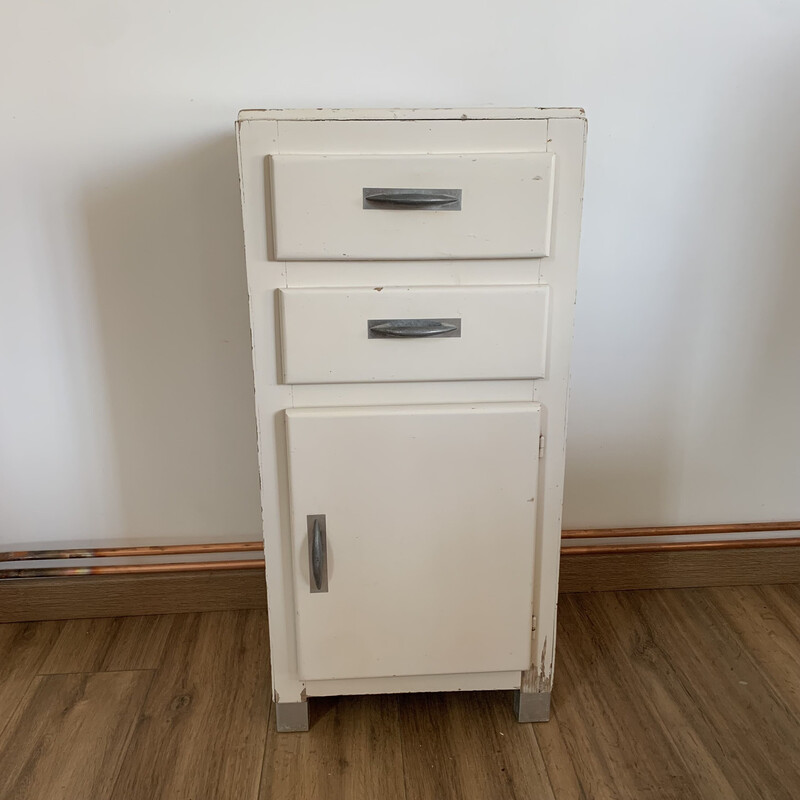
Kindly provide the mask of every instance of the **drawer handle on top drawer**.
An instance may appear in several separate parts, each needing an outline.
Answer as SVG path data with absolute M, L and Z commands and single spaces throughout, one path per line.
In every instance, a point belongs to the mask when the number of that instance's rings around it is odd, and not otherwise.
M 462 189 L 420 189 L 398 188 L 363 188 L 363 208 L 404 209 L 452 210 L 461 210 Z
M 368 320 L 368 338 L 427 338 L 431 337 L 446 338 L 461 338 L 461 318 L 452 319 L 404 319 L 382 320 Z

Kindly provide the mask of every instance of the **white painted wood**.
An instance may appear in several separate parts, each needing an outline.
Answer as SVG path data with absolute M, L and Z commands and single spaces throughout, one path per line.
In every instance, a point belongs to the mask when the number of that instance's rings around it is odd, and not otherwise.
M 404 404 L 453 403 L 458 402 L 520 402 L 529 401 L 533 393 L 533 380 L 505 380 L 497 381 L 484 380 L 480 381 L 467 381 L 331 384 L 293 385 L 292 390 L 294 407 L 304 407 Z
M 544 286 L 418 287 L 326 288 L 280 289 L 283 379 L 288 384 L 353 382 L 539 378 L 545 373 L 548 288 Z M 368 338 L 368 321 L 378 319 L 460 319 L 461 331 L 459 338 L 430 338 L 388 339 Z
M 472 121 L 470 125 L 464 125 L 461 119 L 431 120 L 407 120 L 402 124 L 389 120 L 321 120 L 311 125 L 304 121 L 284 120 L 278 122 L 279 152 L 286 154 L 349 154 L 353 155 L 374 154 L 397 155 L 542 152 L 547 152 L 547 121 L 542 119 L 485 119 Z
M 530 403 L 299 409 L 287 409 L 298 666 L 300 678 L 309 680 L 512 670 L 529 664 L 535 514 L 538 464 L 539 406 Z M 312 593 L 308 565 L 307 515 L 327 515 L 328 593 Z
M 418 259 L 541 257 L 548 253 L 551 223 L 554 156 L 546 153 L 474 153 L 441 155 L 274 155 L 269 158 L 272 191 L 276 258 L 283 260 Z M 461 210 L 424 210 L 363 208 L 363 188 L 461 189 Z
M 548 124 L 548 146 L 559 155 L 560 168 L 558 172 L 554 211 L 554 236 L 551 256 L 541 261 L 541 279 L 551 286 L 551 313 L 549 323 L 549 354 L 547 374 L 544 379 L 534 382 L 534 398 L 542 403 L 544 409 L 542 425 L 546 440 L 545 452 L 540 471 L 540 504 L 538 512 L 535 569 L 535 626 L 532 645 L 533 657 L 531 668 L 523 674 L 522 689 L 529 692 L 550 692 L 554 670 L 557 602 L 569 384 L 569 366 L 577 285 L 577 269 L 583 196 L 584 156 L 587 126 L 585 120 L 550 120 Z
M 484 673 L 467 673 L 432 675 L 310 681 L 306 682 L 306 693 L 308 697 L 321 696 L 365 694 L 491 690 L 520 688 L 520 673 L 515 671 Z
M 320 119 L 301 119 L 303 113 L 287 112 L 270 120 L 268 111 L 239 123 L 240 166 L 254 353 L 270 625 L 273 695 L 283 702 L 296 702 L 306 696 L 375 692 L 518 688 L 535 691 L 552 683 L 552 675 L 569 346 L 575 291 L 585 120 L 555 113 L 544 118 L 515 118 L 516 111 L 493 110 L 491 119 L 471 119 L 468 112 L 448 112 L 445 118 L 414 118 L 414 112 L 404 112 L 391 120 L 385 112 L 314 112 Z M 528 671 L 472 672 L 462 664 L 453 673 L 325 680 L 301 680 L 296 659 L 298 607 L 294 587 L 284 409 L 367 406 L 376 410 L 401 404 L 494 403 L 542 401 L 539 416 L 548 441 L 539 469 L 536 525 L 530 533 L 535 555 L 527 564 L 533 579 L 533 644 Z M 502 259 L 383 261 L 276 261 L 272 253 L 271 200 L 264 160 L 273 154 L 424 154 L 545 152 L 555 153 L 559 163 L 554 182 L 553 233 L 550 256 L 536 259 Z M 545 376 L 535 379 L 459 381 L 435 379 L 425 381 L 309 384 L 282 384 L 277 290 L 290 288 L 465 287 L 547 284 L 550 293 Z M 486 481 L 494 472 L 487 467 Z
M 584 117 L 584 109 L 575 107 L 551 108 L 528 107 L 511 109 L 488 108 L 456 109 L 447 108 L 433 109 L 248 109 L 239 112 L 239 121 L 264 120 L 297 120 L 301 121 L 354 120 L 456 120 L 539 119 Z
M 439 260 L 435 261 L 419 260 L 403 262 L 381 261 L 339 261 L 333 266 L 330 261 L 308 262 L 286 262 L 288 286 L 293 287 L 335 287 L 360 287 L 467 285 L 483 285 L 536 284 L 539 278 L 540 259 L 508 259 L 498 260 L 473 259 L 467 260 Z
M 264 222 L 270 215 L 263 174 L 264 154 L 277 146 L 277 126 L 275 122 L 245 123 L 238 125 L 239 162 L 252 335 L 254 343 L 264 343 L 253 347 L 258 445 L 265 558 L 268 565 L 267 582 L 271 669 L 274 700 L 286 702 L 300 702 L 304 686 L 297 678 L 291 569 L 291 552 L 287 537 L 280 534 L 289 529 L 288 493 L 286 470 L 281 466 L 285 461 L 285 425 L 275 417 L 277 410 L 292 406 L 292 388 L 277 382 L 278 369 L 277 348 L 267 343 L 277 328 L 275 290 L 287 283 L 283 265 L 268 262 L 267 233 Z

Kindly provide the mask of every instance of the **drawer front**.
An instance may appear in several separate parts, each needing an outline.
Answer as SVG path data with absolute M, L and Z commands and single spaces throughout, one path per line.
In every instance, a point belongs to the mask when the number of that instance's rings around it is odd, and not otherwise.
M 279 260 L 363 260 L 542 257 L 549 253 L 552 210 L 554 155 L 546 153 L 478 153 L 470 154 L 353 156 L 337 155 L 274 155 L 269 157 L 273 207 L 274 255 Z
M 545 373 L 548 300 L 548 287 L 539 285 L 505 286 L 345 288 L 304 288 L 280 290 L 283 383 L 340 383 L 386 381 L 517 379 L 541 378 Z
M 530 664 L 540 410 L 536 403 L 491 403 L 454 405 L 295 409 L 286 411 L 298 668 L 299 678 L 307 680 L 521 670 Z

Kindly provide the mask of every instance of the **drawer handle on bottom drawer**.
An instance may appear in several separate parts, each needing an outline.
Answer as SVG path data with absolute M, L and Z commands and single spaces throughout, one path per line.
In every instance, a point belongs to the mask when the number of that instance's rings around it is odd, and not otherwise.
M 445 320 L 431 319 L 401 319 L 397 320 L 368 320 L 368 338 L 417 338 L 440 337 L 461 337 L 461 319 L 449 319 Z

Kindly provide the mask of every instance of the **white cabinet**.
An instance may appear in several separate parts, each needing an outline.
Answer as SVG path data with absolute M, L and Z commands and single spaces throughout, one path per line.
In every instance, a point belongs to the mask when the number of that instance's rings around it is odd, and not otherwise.
M 424 111 L 242 111 L 238 133 L 259 441 L 273 689 L 279 731 L 308 729 L 308 697 L 339 694 L 478 689 L 516 689 L 519 720 L 547 719 L 552 679 L 569 359 L 579 237 L 586 122 L 580 109 L 456 110 Z

